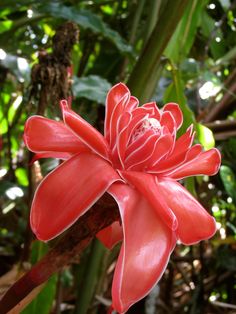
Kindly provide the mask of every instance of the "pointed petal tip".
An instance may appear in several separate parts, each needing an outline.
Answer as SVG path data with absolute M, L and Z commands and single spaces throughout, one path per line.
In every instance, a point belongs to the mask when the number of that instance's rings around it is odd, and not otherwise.
M 65 99 L 61 100 L 60 99 L 60 104 L 61 110 L 65 109 L 69 109 L 68 101 Z
M 212 148 L 211 150 L 212 150 L 214 154 L 215 170 L 212 175 L 216 175 L 214 174 L 218 173 L 219 169 L 221 165 L 221 155 L 220 151 L 216 148 Z

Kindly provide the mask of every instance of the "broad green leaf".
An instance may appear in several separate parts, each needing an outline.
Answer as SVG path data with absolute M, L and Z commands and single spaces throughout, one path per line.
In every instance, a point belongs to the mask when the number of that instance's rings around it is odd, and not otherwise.
M 220 58 L 225 55 L 225 50 L 224 37 L 220 27 L 216 28 L 215 25 L 215 20 L 211 17 L 208 15 L 206 11 L 203 11 L 201 15 L 201 24 L 200 22 L 201 29 L 201 33 L 205 36 L 207 40 L 210 40 L 209 43 L 210 50 L 214 59 L 216 60 Z M 218 43 L 216 40 L 217 37 L 220 41 Z
M 49 14 L 54 17 L 59 18 L 70 20 L 78 24 L 85 29 L 89 29 L 96 33 L 101 34 L 107 38 L 115 44 L 120 51 L 127 53 L 132 53 L 132 47 L 126 43 L 124 39 L 120 36 L 118 32 L 113 30 L 105 23 L 102 20 L 99 16 L 86 9 L 78 9 L 74 7 L 65 6 L 55 2 L 47 3 L 38 7 L 40 12 Z
M 184 84 L 180 76 L 180 74 L 177 70 L 173 68 L 173 73 L 172 71 L 173 77 L 173 81 L 167 88 L 164 94 L 164 103 L 173 102 L 174 102 L 178 103 L 182 111 L 184 119 L 183 124 L 179 132 L 179 134 L 183 134 L 186 130 L 191 124 L 195 124 L 195 119 L 194 115 L 192 111 L 187 104 L 187 100 L 184 93 L 184 88 L 185 90 Z
M 192 0 L 194 1 L 189 1 L 188 6 L 182 19 L 172 37 L 164 53 L 166 57 L 167 57 L 175 63 L 179 63 L 189 52 L 194 42 L 197 29 L 201 15 L 205 5 L 206 1 Z
M 107 93 L 111 87 L 111 84 L 106 80 L 105 79 L 95 75 L 91 75 L 89 76 L 80 78 L 74 77 L 73 90 L 74 95 L 79 98 L 79 97 L 83 97 L 93 101 L 95 101 L 102 104 L 105 104 L 106 97 Z
M 28 186 L 29 183 L 28 180 L 27 172 L 25 168 L 18 168 L 15 170 L 15 174 L 17 178 L 19 184 L 23 186 Z
M 92 244 L 92 248 L 90 257 L 88 263 L 84 280 L 83 288 L 82 291 L 78 291 L 78 301 L 75 312 L 77 314 L 84 314 L 88 313 L 88 310 L 91 305 L 91 303 L 93 296 L 95 292 L 96 286 L 98 283 L 102 268 L 102 263 L 106 249 L 97 239 L 95 239 Z
M 220 176 L 226 191 L 227 192 L 229 196 L 231 196 L 235 203 L 236 201 L 236 179 L 234 174 L 230 167 L 226 166 L 227 165 L 222 165 L 220 168 Z
M 56 290 L 57 276 L 53 275 L 48 281 L 36 298 L 20 313 L 25 314 L 49 314 L 52 307 L 54 298 L 56 293 Z
M 206 150 L 213 148 L 215 145 L 215 141 L 213 133 L 210 129 L 203 125 L 199 123 L 197 123 L 196 126 L 197 136 L 199 141 L 203 146 Z
M 8 20 L 0 22 L 0 33 L 2 33 L 10 29 L 12 25 L 12 21 Z
M 0 124 L 0 134 L 2 134 L 2 135 L 6 133 L 8 130 L 8 126 L 7 119 L 1 119 Z

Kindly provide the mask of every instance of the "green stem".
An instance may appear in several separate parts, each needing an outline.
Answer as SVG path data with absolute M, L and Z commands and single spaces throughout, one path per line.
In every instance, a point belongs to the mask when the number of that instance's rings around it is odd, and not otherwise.
M 96 239 L 95 239 L 92 244 L 91 252 L 89 257 L 86 274 L 85 275 L 83 284 L 83 288 L 78 294 L 78 302 L 76 308 L 75 313 L 80 314 L 84 314 L 88 313 L 88 310 L 91 305 L 91 300 L 92 302 L 93 297 L 99 277 L 101 269 L 102 260 L 104 255 L 106 251 L 105 247 Z
M 169 0 L 166 6 L 167 9 L 162 11 L 162 13 L 150 37 L 133 70 L 128 82 L 128 85 L 134 95 L 139 98 L 143 102 L 149 100 L 151 96 L 148 85 L 150 84 L 150 78 L 153 78 L 153 72 L 157 71 L 158 65 L 160 61 L 161 56 L 168 43 L 178 24 L 181 18 L 188 3 L 188 0 Z

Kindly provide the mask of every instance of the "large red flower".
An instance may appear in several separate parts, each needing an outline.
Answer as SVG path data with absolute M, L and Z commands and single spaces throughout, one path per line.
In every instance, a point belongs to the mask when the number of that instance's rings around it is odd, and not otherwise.
M 185 244 L 192 244 L 211 237 L 216 231 L 215 221 L 177 180 L 194 175 L 213 175 L 217 173 L 220 163 L 220 155 L 217 149 L 203 151 L 200 144 L 192 145 L 194 134 L 192 126 L 180 137 L 176 140 L 176 133 L 182 123 L 182 112 L 176 103 L 167 103 L 161 111 L 153 101 L 138 108 L 138 100 L 131 95 L 127 87 L 121 83 L 114 86 L 107 94 L 105 126 L 104 136 L 69 108 L 66 101 L 61 102 L 64 122 L 53 121 L 39 116 L 30 117 L 26 123 L 24 137 L 27 147 L 36 154 L 37 158 L 54 157 L 66 160 L 47 176 L 38 187 L 33 200 L 31 212 L 31 226 L 38 239 L 46 241 L 55 237 L 71 225 L 93 205 L 106 191 L 114 197 L 119 206 L 122 224 L 123 242 L 115 270 L 112 290 L 113 306 L 119 313 L 124 313 L 134 303 L 148 294 L 164 272 L 171 253 L 178 239 Z M 121 228 L 118 221 L 97 235 L 108 247 L 121 239 Z M 142 278 L 142 284 L 137 284 L 137 278 Z

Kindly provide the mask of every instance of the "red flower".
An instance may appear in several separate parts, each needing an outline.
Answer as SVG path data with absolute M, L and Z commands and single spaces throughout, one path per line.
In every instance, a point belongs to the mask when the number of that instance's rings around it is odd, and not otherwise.
M 192 146 L 194 134 L 191 125 L 183 136 L 176 139 L 176 132 L 182 124 L 182 114 L 178 105 L 174 103 L 167 104 L 160 111 L 152 101 L 138 108 L 138 100 L 132 96 L 125 84 L 117 84 L 108 93 L 106 105 L 105 135 L 103 136 L 87 122 L 69 108 L 66 101 L 61 101 L 64 123 L 50 120 L 39 116 L 30 117 L 26 124 L 24 137 L 27 147 L 36 154 L 37 158 L 46 157 L 54 157 L 67 160 L 43 179 L 35 194 L 31 211 L 31 227 L 38 238 L 45 241 L 53 238 L 65 230 L 90 208 L 106 191 L 112 195 L 119 205 L 123 232 L 123 242 L 115 271 L 112 290 L 113 306 L 119 313 L 124 313 L 129 307 L 147 294 L 160 278 L 165 269 L 171 253 L 178 239 L 185 244 L 191 244 L 212 237 L 216 230 L 215 221 L 177 180 L 194 175 L 213 175 L 217 173 L 220 163 L 220 154 L 216 148 L 204 152 L 199 144 Z M 107 246 L 111 246 L 121 238 L 120 226 L 118 222 L 99 233 L 99 237 Z M 137 284 L 137 278 L 141 278 L 141 284 Z

